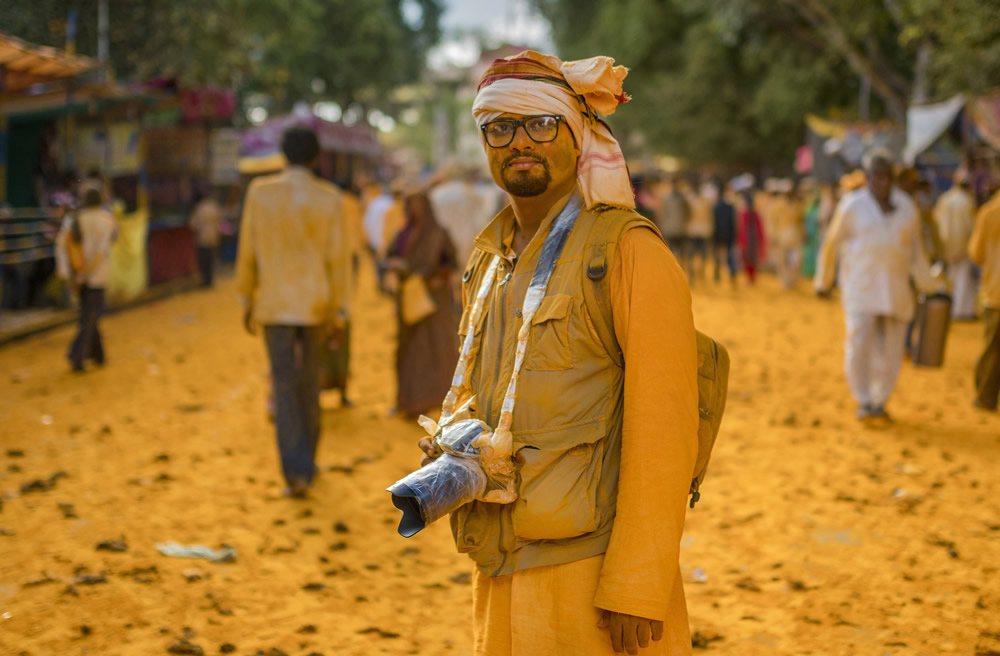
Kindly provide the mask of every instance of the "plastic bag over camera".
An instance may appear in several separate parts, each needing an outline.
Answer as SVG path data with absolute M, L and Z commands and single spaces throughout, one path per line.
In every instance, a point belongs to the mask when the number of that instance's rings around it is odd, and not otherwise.
M 434 441 L 443 454 L 429 464 L 416 470 L 388 488 L 392 495 L 393 504 L 404 513 L 398 529 L 403 537 L 410 537 L 427 525 L 448 514 L 464 504 L 483 497 L 487 488 L 488 478 L 479 461 L 477 450 L 472 444 L 481 435 L 489 432 L 488 426 L 480 420 L 464 419 L 441 428 Z

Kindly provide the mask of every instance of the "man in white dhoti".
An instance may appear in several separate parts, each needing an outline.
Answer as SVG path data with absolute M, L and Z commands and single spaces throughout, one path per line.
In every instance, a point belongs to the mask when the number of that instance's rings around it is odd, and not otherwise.
M 845 195 L 839 203 L 821 249 L 816 280 L 816 290 L 821 294 L 828 294 L 834 283 L 836 263 L 839 257 L 839 281 L 846 323 L 845 367 L 848 384 L 858 405 L 858 418 L 867 422 L 889 422 L 885 407 L 896 383 L 904 359 L 906 330 L 915 308 L 910 283 L 911 275 L 921 291 L 936 291 L 941 285 L 931 276 L 928 263 L 920 245 L 919 219 L 916 207 L 909 196 L 893 186 L 893 162 L 885 155 L 871 156 L 867 172 L 867 185 Z

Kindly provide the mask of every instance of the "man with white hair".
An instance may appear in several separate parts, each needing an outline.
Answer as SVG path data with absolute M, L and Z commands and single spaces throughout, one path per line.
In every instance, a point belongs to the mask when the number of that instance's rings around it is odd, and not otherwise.
M 652 223 L 637 213 L 623 154 L 603 119 L 630 98 L 621 90 L 626 70 L 607 57 L 567 62 L 531 51 L 494 62 L 482 76 L 473 109 L 494 181 L 509 193 L 512 202 L 480 233 L 465 277 L 462 334 L 475 336 L 468 392 L 476 395 L 472 415 L 492 427 L 511 427 L 517 494 L 512 503 L 469 502 L 451 514 L 456 547 L 474 560 L 474 654 L 490 656 L 647 654 L 690 654 L 691 642 L 678 558 L 688 493 L 698 448 L 697 351 L 689 291 L 681 270 Z M 528 288 L 535 290 L 536 263 L 552 261 L 550 235 L 565 238 L 537 310 L 521 310 Z M 507 380 L 516 381 L 516 406 L 508 406 Z M 430 457 L 437 455 L 429 438 L 420 444 Z
M 890 420 L 885 407 L 894 388 L 904 359 L 907 326 L 916 310 L 910 284 L 911 275 L 920 291 L 935 292 L 942 286 L 932 278 L 922 247 L 919 219 L 915 205 L 907 194 L 893 186 L 893 163 L 888 153 L 879 152 L 870 156 L 867 168 L 867 185 L 846 194 L 839 203 L 821 249 L 815 281 L 817 292 L 824 296 L 831 292 L 835 277 L 835 265 L 839 258 L 839 281 L 846 322 L 845 366 L 848 383 L 858 406 L 857 417 L 866 423 L 883 424 Z

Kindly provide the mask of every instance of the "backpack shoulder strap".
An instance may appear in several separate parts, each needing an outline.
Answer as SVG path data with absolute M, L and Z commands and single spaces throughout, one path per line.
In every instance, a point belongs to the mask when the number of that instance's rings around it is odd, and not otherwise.
M 585 246 L 583 262 L 584 273 L 593 284 L 583 284 L 585 302 L 595 330 L 603 346 L 614 362 L 620 367 L 624 367 L 624 358 L 614 331 L 608 274 L 620 239 L 629 230 L 636 228 L 647 228 L 659 235 L 659 230 L 653 222 L 634 211 L 613 208 L 595 213 L 589 236 Z
M 615 249 L 625 232 L 633 228 L 646 227 L 660 234 L 653 223 L 634 212 L 619 210 L 609 210 L 596 215 L 585 250 L 584 273 L 594 284 L 583 284 L 586 306 L 594 328 L 606 350 L 617 365 L 624 368 L 624 359 L 614 331 L 613 317 L 607 273 L 614 257 Z M 728 385 L 729 357 L 725 348 L 703 333 L 696 331 L 698 358 L 699 425 L 698 430 L 699 448 L 690 488 L 692 509 L 700 497 L 700 487 L 705 475 L 724 412 Z

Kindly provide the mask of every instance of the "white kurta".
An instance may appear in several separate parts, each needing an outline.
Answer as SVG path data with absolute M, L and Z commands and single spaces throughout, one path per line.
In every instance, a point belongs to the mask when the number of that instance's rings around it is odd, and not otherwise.
M 76 220 L 79 225 L 82 238 L 82 249 L 86 273 L 84 283 L 91 288 L 105 288 L 108 282 L 110 267 L 109 260 L 111 247 L 116 235 L 116 223 L 111 213 L 101 208 L 89 208 L 78 211 Z
M 820 290 L 832 288 L 836 263 L 839 257 L 839 284 L 845 313 L 885 316 L 907 321 L 913 317 L 915 305 L 910 283 L 911 274 L 919 290 L 931 292 L 937 288 L 920 243 L 920 230 L 917 209 L 910 197 L 901 191 L 893 188 L 890 198 L 893 209 L 885 214 L 866 186 L 843 197 L 836 210 L 821 250 L 816 277 L 816 287 Z
M 393 204 L 393 198 L 387 194 L 381 194 L 370 201 L 365 209 L 363 220 L 363 229 L 368 245 L 377 252 L 380 252 L 389 245 L 385 243 L 384 229 L 385 216 Z
M 934 216 L 943 245 L 945 258 L 948 265 L 948 274 L 954 284 L 953 297 L 952 316 L 958 318 L 972 318 L 975 314 L 976 288 L 972 263 L 967 254 L 968 244 L 974 228 L 975 202 L 971 195 L 961 187 L 955 186 L 940 197 L 934 208 Z

